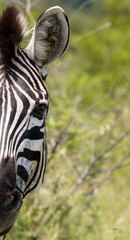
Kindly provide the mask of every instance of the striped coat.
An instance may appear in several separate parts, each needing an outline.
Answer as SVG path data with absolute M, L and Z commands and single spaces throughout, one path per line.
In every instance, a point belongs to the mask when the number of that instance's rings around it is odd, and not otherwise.
M 31 41 L 25 50 L 20 45 L 26 33 L 25 28 L 25 21 L 20 11 L 15 7 L 8 7 L 0 17 L 0 234 L 2 240 L 12 227 L 17 217 L 23 201 L 24 197 L 38 187 L 43 181 L 45 171 L 47 162 L 47 145 L 46 122 L 49 104 L 49 95 L 45 85 L 49 64 L 62 55 L 68 45 L 69 35 L 69 25 L 68 20 L 63 10 L 59 7 L 54 7 L 41 14 L 35 25 Z

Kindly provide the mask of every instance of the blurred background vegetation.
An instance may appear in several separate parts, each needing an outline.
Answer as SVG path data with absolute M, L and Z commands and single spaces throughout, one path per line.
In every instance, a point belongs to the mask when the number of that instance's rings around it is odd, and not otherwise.
M 77 239 L 82 240 L 128 240 L 130 236 L 130 179 L 129 174 L 130 166 L 129 133 L 130 113 L 129 109 L 130 103 L 130 0 L 90 0 L 86 1 L 76 0 L 33 0 L 21 1 L 17 0 L 7 1 L 1 1 L 0 6 L 1 11 L 9 4 L 13 3 L 19 6 L 27 18 L 29 29 L 33 26 L 35 21 L 42 12 L 51 6 L 58 5 L 64 8 L 70 20 L 71 32 L 70 44 L 64 56 L 55 63 L 50 66 L 47 82 L 47 87 L 50 93 L 50 109 L 47 122 L 48 138 L 48 165 L 43 186 L 35 193 L 31 195 L 25 200 L 16 223 L 14 227 L 7 237 L 7 240 L 73 240 Z M 28 43 L 25 41 L 24 46 Z

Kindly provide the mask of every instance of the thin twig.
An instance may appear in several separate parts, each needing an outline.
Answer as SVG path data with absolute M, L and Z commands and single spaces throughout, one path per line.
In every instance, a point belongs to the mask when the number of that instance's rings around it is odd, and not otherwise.
M 109 173 L 102 179 L 97 183 L 83 196 L 88 197 L 91 195 L 92 195 L 90 199 L 86 201 L 86 207 L 90 207 L 90 203 L 94 200 L 98 192 L 99 187 L 102 186 L 103 183 L 106 182 L 114 171 L 120 168 L 127 167 L 130 163 L 130 162 L 129 162 L 125 164 L 123 164 L 119 166 L 119 164 L 123 162 L 129 155 L 129 154 L 130 153 L 126 154 L 120 162 L 120 163 L 111 168 Z M 68 194 L 70 195 L 65 196 L 67 197 L 63 199 L 61 203 L 59 203 L 57 207 L 56 205 L 55 208 L 53 212 L 48 215 L 50 216 L 46 216 L 48 217 L 44 220 L 43 226 L 44 225 L 50 224 L 49 223 L 55 214 L 60 210 L 61 210 L 61 208 L 65 206 L 66 202 L 66 199 L 69 199 L 72 195 Z M 72 209 L 76 206 L 78 205 L 76 204 L 72 204 L 74 205 L 70 205 L 65 208 L 67 208 L 66 211 L 70 211 Z M 127 131 L 121 138 L 120 136 L 120 141 L 124 141 L 122 140 L 128 135 Z M 75 189 L 75 190 L 76 191 L 78 188 Z M 41 217 L 40 219 L 42 219 Z M 119 142 L 119 139 L 118 140 Z
M 76 168 L 74 166 L 72 162 L 67 155 L 63 154 L 62 155 L 63 157 L 65 161 L 66 161 L 70 168 L 75 174 L 75 175 L 79 177 L 80 175 Z
M 70 20 L 71 21 L 82 9 L 88 6 L 92 3 L 96 1 L 97 0 L 87 0 L 85 1 L 79 5 L 79 6 L 75 11 L 74 9 L 74 13 L 73 11 L 69 18 Z
M 29 17 L 31 21 L 31 22 L 35 23 L 35 19 L 33 17 L 31 13 L 32 4 L 31 0 L 26 0 L 26 5 L 25 9 L 27 14 Z
M 72 44 L 70 44 L 69 48 L 73 47 L 75 45 L 81 41 L 95 34 L 96 33 L 101 31 L 105 29 L 106 28 L 110 27 L 111 25 L 111 23 L 109 22 L 107 22 L 101 25 L 95 29 L 84 35 L 78 38 L 76 41 L 72 42 Z
M 31 0 L 26 0 L 26 13 L 29 14 L 30 14 L 31 8 Z
M 93 159 L 92 159 L 90 163 L 86 168 L 84 172 L 80 177 L 75 185 L 72 189 L 70 193 L 70 195 L 73 194 L 74 194 L 74 193 L 80 186 L 84 181 L 89 174 L 90 169 L 92 168 L 97 161 L 103 158 L 105 154 L 109 152 L 114 148 L 120 143 L 130 134 L 130 130 L 127 131 L 119 138 L 112 144 L 102 152 L 99 154 Z
M 117 165 L 110 169 L 110 170 L 106 176 L 97 183 L 96 184 L 94 187 L 85 194 L 86 197 L 92 194 L 94 194 L 92 193 L 96 190 L 94 189 L 97 189 L 96 192 L 100 186 L 106 181 L 107 181 L 115 170 L 121 168 L 125 167 L 129 165 L 130 165 L 130 162 L 128 162 L 128 163 L 120 165 L 121 166 Z
M 94 175 L 99 174 L 103 174 L 112 170 L 114 170 L 126 167 L 130 165 L 130 162 L 129 162 L 122 164 L 120 163 L 116 165 L 111 168 L 103 169 L 96 170 L 91 172 L 91 171 L 87 174 L 89 175 Z M 130 157 L 130 153 L 129 153 L 125 156 L 124 161 L 129 155 Z

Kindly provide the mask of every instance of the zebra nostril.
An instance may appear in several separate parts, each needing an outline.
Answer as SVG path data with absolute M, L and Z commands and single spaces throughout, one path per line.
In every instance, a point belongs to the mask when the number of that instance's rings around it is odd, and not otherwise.
M 19 210 L 22 204 L 22 195 L 16 190 L 13 195 L 13 199 L 10 207 L 9 212 L 14 212 Z

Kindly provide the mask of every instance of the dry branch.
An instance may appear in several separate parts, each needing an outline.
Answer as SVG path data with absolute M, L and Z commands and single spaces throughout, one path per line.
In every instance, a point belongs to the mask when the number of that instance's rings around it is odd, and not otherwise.
M 96 0 L 87 0 L 85 1 L 79 5 L 79 7 L 73 12 L 72 13 L 69 19 L 70 19 L 70 21 L 82 10 L 86 7 L 88 6 Z
M 130 130 L 127 131 L 119 138 L 112 144 L 102 152 L 96 156 L 97 157 L 92 158 L 90 163 L 86 168 L 84 172 L 80 177 L 75 185 L 70 192 L 70 195 L 72 195 L 81 185 L 89 174 L 90 169 L 94 166 L 97 161 L 102 159 L 105 155 L 105 154 L 109 152 L 114 148 L 120 143 L 130 134 Z
M 106 28 L 110 27 L 111 25 L 111 23 L 109 22 L 107 22 L 103 24 L 96 28 L 97 29 L 92 30 L 88 33 L 78 38 L 76 41 L 72 42 L 72 45 L 71 43 L 69 48 L 73 47 L 74 45 L 87 38 L 95 34 L 96 33 L 101 31 L 105 29 Z
M 87 167 L 83 175 L 81 175 L 77 183 L 72 189 L 70 193 L 63 199 L 62 198 L 62 202 L 58 204 L 52 212 L 48 215 L 43 224 L 45 225 L 49 224 L 49 223 L 56 213 L 62 209 L 68 212 L 76 206 L 76 204 L 71 205 L 67 205 L 68 200 L 72 197 L 72 193 L 73 195 L 78 189 L 84 181 L 88 175 L 95 174 L 97 173 L 96 171 L 90 172 L 91 169 L 97 161 L 102 159 L 105 155 L 105 154 L 109 152 L 124 140 L 130 134 L 130 130 L 128 130 L 112 144 L 102 152 L 95 157 L 92 154 L 93 158 L 92 158 L 90 163 Z M 99 173 L 102 171 L 103 171 L 103 173 L 107 172 L 107 174 L 98 182 L 86 193 L 84 193 L 85 198 L 89 198 L 86 201 L 86 207 L 89 207 L 91 203 L 95 198 L 98 192 L 99 187 L 102 186 L 103 183 L 107 181 L 115 170 L 120 169 L 126 167 L 130 165 L 130 162 L 124 163 L 125 160 L 129 157 L 130 153 L 129 151 L 122 159 L 119 163 L 112 167 L 105 170 L 106 171 L 102 170 L 99 170 L 98 173 Z

